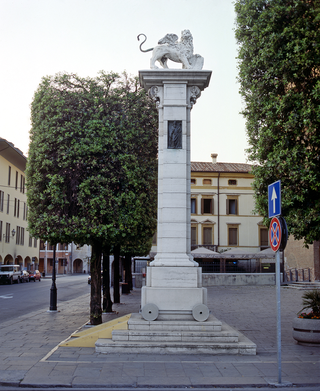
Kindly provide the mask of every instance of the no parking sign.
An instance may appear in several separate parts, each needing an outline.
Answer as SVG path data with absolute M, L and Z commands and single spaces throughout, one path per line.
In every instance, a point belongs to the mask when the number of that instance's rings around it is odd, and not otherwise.
M 269 233 L 269 240 L 271 248 L 274 252 L 279 251 L 277 250 L 283 251 L 285 248 L 287 243 L 288 235 L 287 226 L 285 221 L 281 216 L 279 217 L 273 217 L 270 224 Z

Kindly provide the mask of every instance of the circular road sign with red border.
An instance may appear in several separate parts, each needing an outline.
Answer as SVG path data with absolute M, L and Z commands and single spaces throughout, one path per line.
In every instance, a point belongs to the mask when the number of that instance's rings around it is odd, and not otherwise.
M 269 240 L 271 247 L 274 252 L 278 251 L 281 244 L 282 235 L 282 231 L 281 224 L 278 218 L 277 217 L 273 217 L 270 224 L 269 233 Z

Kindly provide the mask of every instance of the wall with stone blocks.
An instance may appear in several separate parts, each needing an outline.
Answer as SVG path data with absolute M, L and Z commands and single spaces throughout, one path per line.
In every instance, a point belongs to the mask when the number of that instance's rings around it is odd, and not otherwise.
M 315 278 L 314 269 L 312 268 L 296 269 L 298 268 L 289 268 L 285 270 L 285 272 L 287 277 L 287 281 L 309 281 L 314 282 Z
M 218 286 L 222 285 L 235 286 L 240 286 L 249 285 L 253 286 L 264 285 L 275 285 L 275 273 L 257 273 L 249 274 L 243 273 L 239 274 L 225 273 L 216 273 L 218 274 L 210 273 L 202 273 L 202 283 L 203 287 Z M 281 280 L 282 282 L 282 275 Z
M 290 236 L 286 247 L 284 253 L 285 269 L 290 269 L 295 268 L 297 269 L 312 268 L 314 267 L 314 252 L 313 245 L 309 245 L 309 248 L 304 247 L 304 243 L 303 240 L 294 240 L 292 236 Z

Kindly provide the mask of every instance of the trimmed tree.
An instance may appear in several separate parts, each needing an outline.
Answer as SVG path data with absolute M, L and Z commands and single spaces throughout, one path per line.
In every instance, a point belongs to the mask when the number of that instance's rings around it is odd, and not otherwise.
M 235 7 L 237 17 L 236 37 L 240 46 L 239 51 L 239 72 L 240 90 L 245 106 L 243 113 L 245 117 L 249 144 L 248 157 L 255 164 L 253 171 L 255 178 L 253 185 L 256 199 L 256 211 L 265 217 L 265 224 L 268 225 L 268 205 L 267 186 L 280 178 L 282 189 L 282 212 L 286 219 L 289 231 L 297 239 L 304 238 L 306 245 L 320 238 L 320 132 L 320 17 L 320 2 L 311 0 L 245 0 L 236 0 Z
M 27 167 L 27 189 L 29 212 L 28 218 L 30 234 L 50 242 L 75 242 L 79 244 L 88 244 L 92 245 L 90 319 L 92 324 L 101 324 L 101 255 L 104 245 L 118 243 L 120 239 L 135 232 L 136 226 L 134 212 L 139 213 L 140 203 L 149 196 L 139 193 L 148 190 L 147 182 L 155 173 L 153 168 L 156 163 L 156 113 L 151 100 L 138 85 L 137 79 L 128 78 L 125 73 L 121 78 L 118 74 L 101 72 L 97 78 L 82 78 L 72 74 L 61 74 L 44 78 L 35 94 L 31 108 L 32 128 L 30 134 L 31 139 Z M 134 167 L 137 163 L 137 152 L 141 155 L 138 168 Z M 144 208 L 153 208 L 155 204 L 151 203 Z M 141 182 L 137 174 L 142 176 Z M 150 171 L 149 175 L 143 175 Z

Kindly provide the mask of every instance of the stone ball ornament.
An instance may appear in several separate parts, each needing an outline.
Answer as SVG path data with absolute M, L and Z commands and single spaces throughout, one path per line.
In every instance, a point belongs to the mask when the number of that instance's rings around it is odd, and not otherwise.
M 139 34 L 137 38 L 139 42 L 142 35 L 144 39 L 140 46 L 140 50 L 145 53 L 151 51 L 152 51 L 152 56 L 150 60 L 150 69 L 158 69 L 155 62 L 158 62 L 163 68 L 168 69 L 167 61 L 170 60 L 174 62 L 182 64 L 182 69 L 200 70 L 203 68 L 204 58 L 198 54 L 193 54 L 194 49 L 193 44 L 193 37 L 190 30 L 182 30 L 180 42 L 177 35 L 171 33 L 166 35 L 158 41 L 158 45 L 153 48 L 145 49 L 147 50 L 142 49 L 142 45 L 146 42 L 147 38 L 145 34 Z

